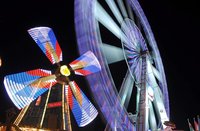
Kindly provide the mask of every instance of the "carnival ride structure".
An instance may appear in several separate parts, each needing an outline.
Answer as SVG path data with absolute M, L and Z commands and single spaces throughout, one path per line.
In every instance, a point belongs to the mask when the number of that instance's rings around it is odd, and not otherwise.
M 166 128 L 165 122 L 170 120 L 168 90 L 164 70 L 158 47 L 151 29 L 146 17 L 138 1 L 136 0 L 107 0 L 103 1 L 91 0 L 75 0 L 74 9 L 75 7 L 75 24 L 78 46 L 80 54 L 90 49 L 96 56 L 102 68 L 101 72 L 92 76 L 93 77 L 88 76 L 87 79 L 91 87 L 95 99 L 104 116 L 105 120 L 107 121 L 107 125 L 106 129 L 119 130 L 133 130 L 142 131 L 163 129 Z M 121 83 L 121 87 L 116 87 L 116 82 L 113 78 L 112 69 L 112 65 L 120 63 L 119 61 L 124 61 L 126 64 L 126 70 L 123 82 Z M 135 99 L 135 112 L 128 112 L 128 107 L 133 107 L 130 99 Z M 133 92 L 136 87 L 137 92 Z M 118 72 L 123 69 L 118 69 L 117 72 Z M 123 68 L 120 64 L 118 67 Z
M 75 82 L 70 80 L 72 74 L 84 75 L 93 74 L 86 77 L 91 88 L 94 97 L 107 123 L 106 130 L 135 130 L 142 131 L 164 129 L 170 117 L 170 113 L 168 93 L 166 80 L 162 62 L 158 48 L 150 26 L 144 13 L 138 1 L 136 0 L 107 0 L 103 1 L 91 0 L 75 0 L 74 6 L 75 16 L 75 26 L 79 52 L 84 55 L 68 65 L 62 65 L 62 52 L 59 46 L 52 30 L 47 27 L 40 27 L 29 30 L 30 34 L 48 58 L 52 63 L 58 65 L 58 68 L 54 71 L 38 69 L 6 76 L 4 82 L 7 91 L 14 104 L 19 108 L 23 108 L 21 112 L 14 123 L 15 125 L 19 126 L 32 103 L 37 106 L 42 104 L 41 96 L 45 96 L 44 107 L 39 115 L 38 128 L 43 128 L 44 120 L 46 116 L 45 114 L 48 109 L 52 107 L 61 107 L 61 111 L 62 129 L 71 130 L 69 112 L 70 107 L 79 126 L 85 126 L 97 116 L 97 111 L 91 103 L 79 88 Z M 123 80 L 118 88 L 112 72 L 112 65 L 121 63 L 121 61 L 126 64 Z M 56 83 L 63 85 L 61 92 L 61 102 L 47 103 L 50 99 Z M 135 106 L 134 112 L 130 112 L 128 108 Z M 124 68 L 120 64 L 118 68 Z M 134 98 L 135 104 L 131 103 Z
M 33 128 L 38 129 L 48 128 L 44 121 L 49 117 L 46 113 L 53 108 L 58 108 L 57 116 L 60 113 L 59 121 L 57 117 L 54 122 L 61 121 L 58 125 L 61 127 L 54 127 L 54 129 L 72 130 L 69 110 L 70 108 L 78 126 L 83 127 L 87 125 L 97 117 L 98 112 L 94 106 L 79 87 L 75 81 L 70 80 L 73 75 L 77 75 L 86 76 L 100 71 L 101 67 L 97 59 L 94 54 L 90 51 L 88 51 L 72 62 L 68 65 L 64 64 L 61 64 L 63 57 L 61 49 L 52 29 L 48 27 L 36 27 L 27 31 L 53 65 L 57 65 L 57 68 L 51 71 L 43 69 L 37 69 L 19 73 L 8 75 L 4 77 L 4 84 L 7 92 L 10 98 L 15 105 L 18 109 L 22 109 L 15 121 L 14 124 L 24 130 Z M 25 117 L 33 107 L 38 107 L 33 113 L 34 115 L 38 114 L 37 118 L 32 119 Z M 36 125 L 26 125 L 28 121 L 33 124 L 34 123 Z M 51 95 L 55 93 L 55 91 L 60 92 L 55 95 L 53 96 Z M 58 101 L 50 101 L 51 98 Z M 37 113 L 40 108 L 41 112 Z M 59 99 L 55 99 L 55 98 L 59 97 Z

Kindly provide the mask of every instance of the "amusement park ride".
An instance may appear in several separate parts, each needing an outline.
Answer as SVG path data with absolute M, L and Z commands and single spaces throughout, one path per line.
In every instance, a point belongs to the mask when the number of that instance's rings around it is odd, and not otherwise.
M 72 130 L 71 125 L 69 109 L 70 108 L 79 127 L 82 127 L 90 123 L 96 117 L 98 113 L 96 109 L 84 94 L 78 86 L 75 81 L 70 81 L 70 76 L 73 74 L 85 76 L 97 72 L 101 70 L 101 68 L 98 61 L 92 52 L 88 51 L 77 59 L 68 65 L 61 65 L 62 57 L 62 52 L 54 34 L 51 28 L 45 27 L 37 27 L 29 30 L 28 31 L 31 36 L 35 41 L 52 64 L 57 64 L 58 66 L 56 70 L 52 73 L 53 71 L 46 70 L 42 69 L 37 69 L 15 74 L 5 76 L 4 80 L 4 84 L 9 96 L 17 108 L 22 110 L 16 119 L 14 124 L 20 127 L 26 129 L 25 125 L 26 125 L 28 121 L 31 126 L 39 128 L 48 128 L 48 125 L 45 125 L 44 120 L 50 118 L 46 114 L 48 109 L 55 107 L 60 107 L 61 116 L 60 117 L 61 121 L 60 128 L 56 127 L 56 128 L 66 130 Z M 45 101 L 43 102 L 43 106 L 32 112 L 39 115 L 34 119 L 38 122 L 30 121 L 27 115 L 30 114 L 29 108 L 33 108 L 30 103 L 36 99 L 35 106 L 40 106 L 42 100 L 41 96 L 44 92 L 48 91 Z M 55 94 L 55 89 L 51 88 L 57 83 L 62 85 L 61 89 L 60 94 L 61 101 L 56 101 L 49 103 L 50 97 L 54 97 L 50 94 Z M 41 113 L 37 113 L 40 108 L 43 108 Z
M 6 90 L 12 101 L 21 111 L 14 123 L 23 130 L 26 128 L 48 129 L 49 127 L 46 121 L 52 117 L 45 114 L 54 112 L 60 120 L 55 129 L 72 130 L 69 109 L 71 110 L 76 121 L 79 127 L 85 126 L 94 120 L 98 113 L 96 109 L 84 94 L 78 86 L 75 81 L 70 80 L 72 75 L 82 75 L 86 77 L 93 96 L 106 122 L 106 130 L 140 131 L 157 130 L 162 130 L 168 127 L 174 128 L 176 126 L 169 121 L 170 117 L 168 92 L 166 80 L 163 66 L 159 51 L 156 42 L 149 24 L 145 15 L 137 0 L 107 0 L 103 1 L 91 0 L 75 0 L 74 8 L 75 14 L 75 26 L 79 53 L 84 54 L 68 65 L 61 64 L 62 58 L 62 52 L 54 34 L 51 28 L 47 27 L 38 27 L 28 30 L 29 33 L 53 65 L 56 64 L 57 68 L 51 71 L 42 69 L 38 69 L 11 75 L 5 76 L 4 83 Z M 126 71 L 121 87 L 116 87 L 116 81 L 113 79 L 110 65 L 119 63 L 122 60 L 126 65 Z M 38 121 L 32 125 L 28 118 L 30 113 L 37 114 L 34 119 Z M 112 43 L 107 43 L 104 37 L 107 37 L 105 31 L 110 33 L 109 39 L 117 39 Z M 132 104 L 131 99 L 135 101 L 135 112 L 129 112 L 128 107 Z M 33 111 L 33 107 L 38 108 L 37 112 Z M 57 83 L 61 84 L 63 88 L 60 88 Z M 135 87 L 136 93 L 133 92 Z M 48 111 L 53 108 L 54 110 Z
M 96 85 L 93 79 L 99 79 L 100 81 L 99 88 L 103 91 L 95 91 L 92 87 L 93 94 L 108 124 L 107 128 L 123 130 L 137 130 L 142 131 L 163 129 L 166 128 L 165 121 L 169 121 L 169 102 L 167 86 L 165 75 L 162 62 L 158 48 L 151 29 L 146 17 L 140 5 L 137 0 L 129 0 L 125 1 L 117 0 L 116 1 L 112 0 L 99 1 L 95 0 L 89 0 L 86 2 L 78 0 L 75 0 L 75 21 L 77 40 L 79 48 L 79 52 L 82 53 L 90 49 L 97 57 L 102 68 L 101 72 L 92 77 L 87 77 L 90 86 Z M 112 77 L 110 64 L 116 64 L 123 59 L 127 65 L 127 70 L 125 74 L 123 82 L 121 83 L 121 87 L 115 87 L 115 82 Z M 127 112 L 128 105 L 131 105 L 130 101 L 134 96 L 132 97 L 133 91 L 132 93 L 133 88 L 137 88 L 137 92 L 135 96 L 136 106 L 135 104 L 136 110 L 132 113 Z M 116 39 L 116 41 L 110 41 L 113 43 L 107 43 L 106 39 Z M 99 99 L 101 98 L 106 98 L 103 102 Z M 108 37 L 106 32 L 109 32 L 109 38 Z M 115 110 L 112 109 L 114 105 Z

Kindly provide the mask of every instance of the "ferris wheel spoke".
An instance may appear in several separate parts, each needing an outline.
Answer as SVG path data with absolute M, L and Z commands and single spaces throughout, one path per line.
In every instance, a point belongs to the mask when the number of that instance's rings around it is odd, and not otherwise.
M 153 74 L 153 73 L 149 74 L 148 73 L 148 78 L 147 83 L 148 83 L 150 87 L 154 89 L 154 94 L 158 94 L 161 98 L 159 99 L 163 99 L 163 94 L 156 80 L 154 75 Z
M 158 86 L 158 84 L 156 80 L 155 75 L 153 74 L 151 66 L 150 67 L 148 60 L 147 63 L 147 81 L 149 85 L 153 88 L 159 87 Z
M 123 18 L 120 13 L 120 12 L 117 7 L 117 6 L 114 1 L 115 0 L 105 0 L 107 4 L 111 10 L 115 17 L 118 21 L 120 23 L 122 23 L 123 19 Z
M 110 64 L 124 60 L 123 50 L 121 48 L 114 46 L 113 46 L 109 44 L 103 44 L 105 43 L 101 44 L 101 49 L 103 53 L 107 60 L 108 64 Z M 109 54 L 112 52 L 112 55 Z
M 149 101 L 149 125 L 152 130 L 156 130 L 157 129 L 157 125 L 155 113 L 153 107 L 153 105 L 151 101 Z
M 139 57 L 137 65 L 134 71 L 135 77 L 137 83 L 141 83 L 141 79 L 142 69 L 142 59 L 140 58 Z
M 117 0 L 119 7 L 122 13 L 124 18 L 127 18 L 128 16 L 127 11 L 126 13 L 126 9 L 122 0 Z
M 127 39 L 123 32 L 121 30 L 111 17 L 103 8 L 97 1 L 96 3 L 96 9 L 95 16 L 97 20 L 111 32 L 119 39 L 120 39 L 126 43 L 127 43 L 128 40 Z
M 147 62 L 147 66 L 148 74 L 153 73 L 153 76 L 155 76 L 159 82 L 162 82 L 161 75 L 160 77 L 160 72 L 151 64 L 149 60 Z
M 157 79 L 161 82 L 162 82 L 161 76 L 159 71 L 152 65 L 152 69 L 153 73 Z
M 132 92 L 134 83 L 134 79 L 131 74 L 130 71 L 127 71 L 126 75 L 121 86 L 119 93 L 119 95 L 121 99 L 121 104 L 124 105 L 124 106 L 127 110 L 128 107 Z
M 127 9 L 130 20 L 131 18 L 134 22 L 134 16 L 131 8 L 127 0 L 126 1 L 126 3 L 125 1 Z
M 162 124 L 164 127 L 163 122 L 168 120 L 167 114 L 165 109 L 164 104 L 163 94 L 156 80 L 155 76 L 152 71 L 149 71 L 149 68 L 147 68 L 148 72 L 148 77 L 147 82 L 149 86 L 153 88 L 154 94 L 154 100 L 153 102 L 156 112 L 158 112 L 157 114 L 162 123 Z
M 157 115 L 158 118 L 164 128 L 166 127 L 164 124 L 165 121 L 169 121 L 169 119 L 167 115 L 166 109 L 165 108 L 163 99 L 162 94 L 161 96 L 158 89 L 160 88 L 156 88 L 155 90 L 154 88 L 154 99 L 153 104 L 155 108 L 156 112 L 158 112 Z

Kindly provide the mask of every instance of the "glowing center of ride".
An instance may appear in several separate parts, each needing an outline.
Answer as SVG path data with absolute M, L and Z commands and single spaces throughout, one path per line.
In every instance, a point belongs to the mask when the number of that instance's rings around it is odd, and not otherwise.
M 69 69 L 66 65 L 62 65 L 64 66 L 61 66 L 60 71 L 61 74 L 65 76 L 69 76 L 71 74 Z

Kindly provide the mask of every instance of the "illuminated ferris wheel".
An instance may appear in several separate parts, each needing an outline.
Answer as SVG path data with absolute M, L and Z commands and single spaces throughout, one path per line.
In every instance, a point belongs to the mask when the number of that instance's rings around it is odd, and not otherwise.
M 87 78 L 92 88 L 91 89 L 96 100 L 107 122 L 107 129 L 116 129 L 146 131 L 149 129 L 152 130 L 163 129 L 167 126 L 164 123 L 169 120 L 169 102 L 168 93 L 165 75 L 162 62 L 158 48 L 150 26 L 138 1 L 136 0 L 107 0 L 103 1 L 91 0 L 75 0 L 75 22 L 78 46 L 80 54 L 90 49 L 96 55 L 102 66 L 102 71 L 98 74 L 92 77 L 88 76 Z M 116 64 L 120 61 L 124 61 L 126 64 L 126 72 L 120 88 L 115 86 L 116 81 L 114 81 L 111 71 L 113 67 L 109 64 Z M 135 112 L 130 113 L 126 110 L 130 104 L 131 106 L 130 99 L 135 99 Z M 137 91 L 133 98 L 133 90 L 135 87 Z M 111 43 L 107 43 L 107 39 L 112 39 Z

